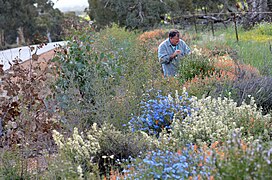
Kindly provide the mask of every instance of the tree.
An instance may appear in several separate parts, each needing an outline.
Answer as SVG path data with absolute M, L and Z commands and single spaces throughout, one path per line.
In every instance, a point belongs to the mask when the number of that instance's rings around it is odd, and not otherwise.
M 62 13 L 58 10 L 53 9 L 53 4 L 51 0 L 0 0 L 0 48 L 7 48 L 7 44 L 14 44 L 18 38 L 18 42 L 24 44 L 30 44 L 36 37 L 34 36 L 37 32 L 41 34 L 46 36 L 46 33 L 49 32 L 58 38 L 53 37 L 56 39 L 61 39 L 56 35 L 60 30 L 61 32 Z
M 243 23 L 243 27 L 246 29 L 248 29 L 254 26 L 255 24 L 260 22 L 268 17 L 268 15 L 264 13 L 267 11 L 268 11 L 268 0 L 246 0 L 247 7 L 247 13 L 244 18 Z
M 33 17 L 35 17 L 35 10 L 34 6 L 31 6 L 31 0 L 15 0 L 11 1 L 5 0 L 1 0 L 0 5 L 0 14 L 1 20 L 0 24 L 2 29 L 4 33 L 4 41 L 8 43 L 10 43 L 15 42 L 17 35 L 17 31 L 20 32 L 24 31 L 29 28 L 31 28 L 31 24 L 29 22 L 33 20 Z
M 151 27 L 157 23 L 159 23 L 162 15 L 166 14 L 165 3 L 161 0 L 121 0 L 89 0 L 89 11 L 88 13 L 90 17 L 96 21 L 97 25 L 102 27 L 110 24 L 114 22 L 121 26 L 125 26 L 132 29 L 141 28 L 146 28 Z
M 109 0 L 110 1 L 100 0 L 88 0 L 89 4 L 89 9 L 88 13 L 91 19 L 96 21 L 99 28 L 104 26 L 108 25 L 113 22 L 118 22 L 117 15 L 118 14 L 114 11 L 112 11 L 113 7 L 114 4 Z
M 35 23 L 34 35 L 37 37 L 33 40 L 37 42 L 37 43 L 45 41 L 47 42 L 51 40 L 52 41 L 56 41 L 61 40 L 61 37 L 62 25 L 64 21 L 64 15 L 58 9 L 54 9 L 52 1 L 44 0 L 36 0 L 36 4 L 35 5 L 39 15 L 36 18 L 35 16 L 35 20 L 34 25 Z

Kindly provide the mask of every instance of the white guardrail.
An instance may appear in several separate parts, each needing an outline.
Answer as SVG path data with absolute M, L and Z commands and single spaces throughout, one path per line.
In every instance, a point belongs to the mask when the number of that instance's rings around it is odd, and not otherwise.
M 32 56 L 36 51 L 38 56 L 44 53 L 54 49 L 60 45 L 65 47 L 66 43 L 65 41 L 59 41 L 61 42 L 56 42 L 48 43 L 42 47 L 40 49 L 38 45 L 25 46 L 11 49 L 0 51 L 0 64 L 4 64 L 3 69 L 4 71 L 10 68 L 10 63 L 13 64 L 13 61 L 11 60 L 17 59 L 21 59 L 22 61 L 23 62 L 27 60 L 31 59 Z M 32 51 L 31 52 L 30 47 L 34 47 L 35 49 Z

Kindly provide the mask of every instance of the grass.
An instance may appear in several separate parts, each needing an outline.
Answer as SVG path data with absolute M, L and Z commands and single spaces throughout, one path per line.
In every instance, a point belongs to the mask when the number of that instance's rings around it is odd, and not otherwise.
M 211 50 L 220 48 L 223 52 L 230 48 L 234 51 L 236 57 L 239 61 L 244 63 L 249 64 L 259 69 L 262 75 L 272 75 L 272 64 L 271 60 L 272 58 L 271 45 L 270 43 L 272 39 L 271 27 L 272 28 L 271 24 L 261 24 L 250 31 L 246 31 L 239 27 L 238 32 L 239 42 L 236 41 L 235 31 L 233 25 L 227 28 L 219 28 L 215 33 L 214 37 L 209 33 L 205 32 L 197 35 L 201 40 L 197 40 L 195 43 L 203 47 L 206 47 Z

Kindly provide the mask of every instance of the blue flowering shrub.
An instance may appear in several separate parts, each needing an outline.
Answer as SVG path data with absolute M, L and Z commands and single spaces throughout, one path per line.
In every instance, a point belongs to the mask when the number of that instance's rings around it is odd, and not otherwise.
M 164 129 L 171 129 L 171 125 L 174 117 L 178 116 L 180 119 L 184 119 L 187 116 L 191 114 L 191 110 L 190 105 L 193 98 L 189 98 L 187 93 L 184 88 L 182 95 L 183 96 L 179 96 L 177 92 L 176 93 L 174 99 L 171 95 L 165 96 L 161 94 L 161 91 L 158 91 L 154 94 L 150 91 L 145 94 L 143 99 L 140 105 L 141 112 L 139 116 L 135 116 L 130 120 L 129 124 L 133 132 L 138 130 L 143 131 L 149 134 L 149 135 L 153 135 L 158 136 L 160 132 Z
M 146 154 L 141 154 L 136 158 L 131 158 L 127 160 L 127 164 L 123 163 L 124 167 L 122 179 L 271 179 L 272 169 L 271 163 L 272 163 L 272 141 L 264 142 L 259 139 L 249 143 L 243 140 L 241 131 L 234 132 L 223 144 L 217 141 L 208 146 L 206 145 L 187 145 L 177 151 L 156 149 Z
M 213 163 L 210 162 L 211 157 L 205 156 L 205 151 L 196 151 L 194 145 L 189 145 L 185 148 L 177 152 L 167 151 L 169 150 L 157 150 L 149 152 L 145 157 L 139 157 L 135 159 L 130 159 L 131 163 L 126 166 L 124 171 L 123 171 L 125 175 L 124 179 L 181 179 L 196 178 L 200 176 L 206 179 L 210 178 L 213 168 L 209 165 Z

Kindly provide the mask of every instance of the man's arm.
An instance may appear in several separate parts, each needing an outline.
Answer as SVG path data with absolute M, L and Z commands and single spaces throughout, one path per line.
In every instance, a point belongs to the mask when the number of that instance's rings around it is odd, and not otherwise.
M 182 51 L 181 54 L 182 56 L 190 54 L 191 51 L 188 45 L 182 40 L 181 41 L 182 45 L 182 49 L 181 47 Z
M 172 59 L 174 59 L 177 55 L 178 54 L 180 53 L 180 50 L 175 51 L 173 54 L 169 54 L 165 45 L 160 45 L 158 49 L 158 57 L 161 64 L 165 63 L 166 64 L 170 63 Z

